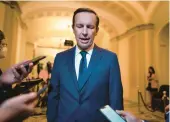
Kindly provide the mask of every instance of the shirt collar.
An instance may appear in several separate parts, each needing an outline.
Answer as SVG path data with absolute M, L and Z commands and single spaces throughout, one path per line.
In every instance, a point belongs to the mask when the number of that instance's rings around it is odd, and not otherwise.
M 75 56 L 78 56 L 76 55 L 80 54 L 81 50 L 79 49 L 77 45 L 76 46 Z M 88 51 L 87 50 L 87 54 L 92 55 L 93 49 L 93 48 Z

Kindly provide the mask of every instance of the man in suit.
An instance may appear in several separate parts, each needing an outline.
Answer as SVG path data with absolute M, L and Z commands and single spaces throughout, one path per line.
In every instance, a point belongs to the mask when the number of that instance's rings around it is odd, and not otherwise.
M 51 89 L 49 93 L 48 97 L 47 118 L 48 122 L 102 122 L 107 121 L 105 117 L 98 110 L 105 105 L 110 105 L 114 109 L 123 110 L 123 92 L 118 61 L 116 54 L 107 50 L 101 48 L 94 44 L 94 39 L 97 34 L 99 30 L 99 18 L 95 11 L 88 8 L 79 8 L 74 12 L 73 19 L 73 23 L 72 27 L 77 42 L 76 46 L 70 49 L 63 52 L 57 54 L 55 58 L 52 74 L 51 81 Z

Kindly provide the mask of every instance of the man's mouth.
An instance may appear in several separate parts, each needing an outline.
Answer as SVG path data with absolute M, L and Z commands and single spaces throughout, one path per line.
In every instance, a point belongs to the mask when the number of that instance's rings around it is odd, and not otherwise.
M 90 39 L 91 38 L 80 38 L 81 40 L 86 41 Z
M 86 44 L 88 43 L 90 38 L 80 38 L 81 43 Z

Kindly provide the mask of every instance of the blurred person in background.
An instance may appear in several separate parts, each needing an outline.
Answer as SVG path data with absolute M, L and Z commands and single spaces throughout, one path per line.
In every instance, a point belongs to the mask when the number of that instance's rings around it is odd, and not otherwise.
M 153 67 L 151 65 L 148 69 L 148 76 L 147 74 L 148 85 L 146 89 L 148 91 L 149 97 L 149 101 L 148 106 L 151 107 L 152 99 L 153 94 L 158 91 L 158 85 L 159 87 L 158 82 L 158 80 L 156 78 L 155 71 Z

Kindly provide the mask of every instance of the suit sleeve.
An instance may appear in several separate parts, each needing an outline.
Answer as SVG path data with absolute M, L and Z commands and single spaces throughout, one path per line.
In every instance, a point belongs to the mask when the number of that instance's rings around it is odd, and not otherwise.
M 50 84 L 50 87 L 48 95 L 47 113 L 47 121 L 50 122 L 56 122 L 58 114 L 58 107 L 60 94 L 59 92 L 60 84 L 59 80 L 60 80 L 59 76 L 60 78 L 59 71 L 59 55 L 56 55 L 53 68 L 52 73 Z
M 114 54 L 113 59 L 110 66 L 109 84 L 109 92 L 110 106 L 115 110 L 122 110 L 124 109 L 123 104 L 123 89 L 121 79 L 120 70 L 117 56 L 115 55 Z
M 169 111 L 168 111 L 165 116 L 166 116 L 166 122 L 169 122 Z

